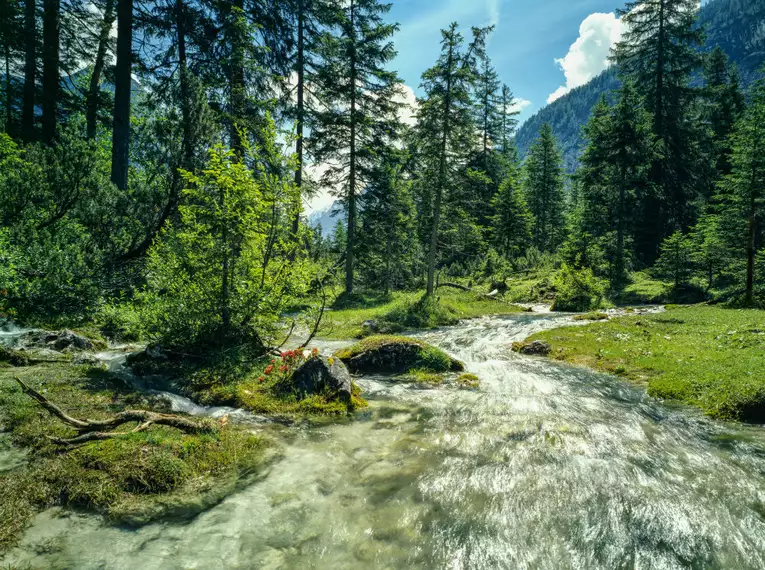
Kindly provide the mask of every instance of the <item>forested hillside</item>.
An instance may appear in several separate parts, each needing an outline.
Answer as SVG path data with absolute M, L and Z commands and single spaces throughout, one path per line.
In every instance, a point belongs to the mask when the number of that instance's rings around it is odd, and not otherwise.
M 719 46 L 739 68 L 743 85 L 749 85 L 755 77 L 756 72 L 765 60 L 765 0 L 713 0 L 702 8 L 699 14 L 699 23 L 707 31 L 706 50 Z M 587 121 L 593 108 L 603 93 L 609 93 L 618 88 L 618 77 L 615 68 L 609 68 L 589 83 L 576 89 L 545 107 L 523 124 L 517 132 L 516 141 L 520 153 L 524 157 L 543 124 L 548 123 L 552 126 L 564 156 L 564 163 L 568 172 L 573 172 L 577 165 L 578 158 L 583 149 L 582 127 Z

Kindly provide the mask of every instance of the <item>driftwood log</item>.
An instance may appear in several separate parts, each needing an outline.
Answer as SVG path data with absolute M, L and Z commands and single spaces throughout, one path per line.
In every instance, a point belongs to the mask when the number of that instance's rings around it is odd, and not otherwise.
M 85 420 L 74 418 L 68 415 L 42 395 L 27 385 L 17 377 L 15 377 L 23 392 L 35 400 L 38 404 L 67 425 L 75 429 L 80 434 L 73 438 L 65 439 L 48 436 L 54 443 L 62 445 L 75 445 L 92 441 L 99 441 L 144 431 L 153 425 L 162 425 L 171 427 L 189 434 L 199 434 L 217 431 L 217 426 L 212 422 L 196 422 L 176 415 L 166 414 L 143 410 L 127 410 L 119 413 L 112 418 L 104 420 Z M 126 431 L 111 431 L 122 425 L 134 422 L 138 424 L 134 429 Z

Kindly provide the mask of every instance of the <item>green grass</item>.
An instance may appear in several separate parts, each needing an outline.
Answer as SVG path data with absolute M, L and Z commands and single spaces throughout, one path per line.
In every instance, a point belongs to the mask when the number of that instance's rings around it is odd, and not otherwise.
M 190 516 L 219 501 L 227 494 L 232 493 L 263 466 L 270 444 L 262 438 L 232 425 L 206 435 L 189 435 L 168 427 L 154 426 L 146 431 L 69 448 L 54 445 L 47 436 L 72 437 L 74 431 L 55 419 L 21 391 L 13 380 L 15 374 L 72 416 L 95 419 L 105 418 L 125 409 L 144 409 L 167 411 L 167 404 L 152 397 L 125 390 L 120 382 L 101 370 L 60 364 L 0 369 L 0 418 L 14 445 L 29 449 L 28 462 L 0 476 L 0 551 L 12 545 L 35 513 L 50 506 L 59 505 L 93 510 L 118 523 L 141 524 L 167 515 Z M 127 424 L 121 430 L 130 429 L 133 425 Z
M 548 342 L 553 348 L 551 358 L 619 375 L 628 379 L 647 383 L 649 394 L 658 398 L 677 401 L 699 407 L 711 417 L 762 423 L 765 417 L 765 312 L 754 310 L 741 310 L 707 306 L 673 308 L 666 313 L 621 317 L 584 326 L 561 328 L 537 334 L 528 339 Z
M 511 314 L 524 311 L 519 307 L 501 300 L 488 299 L 480 294 L 440 287 L 434 299 L 423 300 L 423 292 L 396 292 L 390 295 L 359 294 L 349 298 L 341 298 L 324 316 L 318 336 L 328 339 L 338 339 L 361 338 L 366 334 L 362 327 L 364 321 L 377 320 L 379 333 L 399 333 L 408 329 L 420 329 L 454 325 L 460 320 L 489 315 Z
M 478 388 L 480 384 L 480 380 L 478 376 L 474 374 L 468 373 L 463 373 L 456 380 L 458 385 L 463 388 L 473 389 Z

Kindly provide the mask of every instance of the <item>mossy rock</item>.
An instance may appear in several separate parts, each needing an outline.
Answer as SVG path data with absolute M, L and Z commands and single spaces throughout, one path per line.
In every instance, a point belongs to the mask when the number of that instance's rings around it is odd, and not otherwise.
M 480 383 L 479 377 L 477 375 L 469 373 L 464 373 L 459 376 L 456 381 L 459 386 L 463 388 L 470 389 L 475 389 L 479 387 Z
M 374 336 L 365 339 L 348 348 L 338 351 L 335 356 L 343 361 L 352 373 L 368 373 L 403 374 L 416 370 L 422 372 L 438 373 L 449 372 L 460 372 L 464 370 L 464 364 L 450 356 L 441 350 L 422 341 L 405 337 L 387 336 Z
M 608 314 L 600 312 L 591 312 L 585 314 L 577 315 L 572 319 L 575 321 L 599 321 L 608 320 L 609 318 Z
M 29 358 L 24 352 L 11 349 L 0 345 L 0 363 L 6 363 L 17 367 L 29 365 Z

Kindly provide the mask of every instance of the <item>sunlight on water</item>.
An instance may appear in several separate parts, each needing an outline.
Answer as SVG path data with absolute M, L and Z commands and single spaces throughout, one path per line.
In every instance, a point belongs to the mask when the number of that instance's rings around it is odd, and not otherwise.
M 135 530 L 109 527 L 93 516 L 67 515 L 56 509 L 39 515 L 19 546 L 1 562 L 43 568 L 173 569 L 177 568 L 342 569 L 667 568 L 713 568 L 762 569 L 765 565 L 765 440 L 760 429 L 712 423 L 694 412 L 660 406 L 639 390 L 615 379 L 512 354 L 510 343 L 566 321 L 567 317 L 547 314 L 478 319 L 453 328 L 418 334 L 460 358 L 482 379 L 480 391 L 463 391 L 452 386 L 422 387 L 370 376 L 359 380 L 372 405 L 355 422 L 295 427 L 266 424 L 254 426 L 282 442 L 285 453 L 267 477 L 186 524 L 162 523 Z

